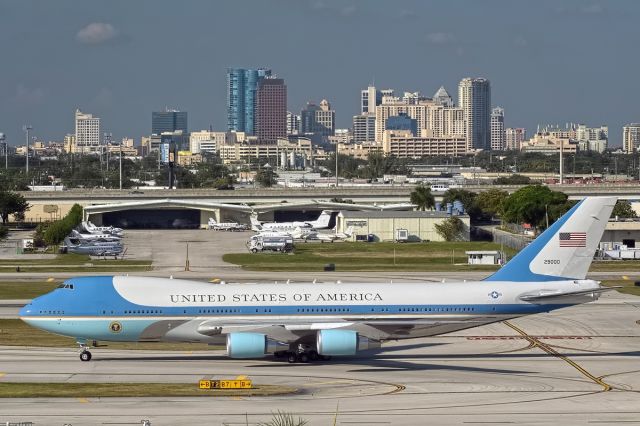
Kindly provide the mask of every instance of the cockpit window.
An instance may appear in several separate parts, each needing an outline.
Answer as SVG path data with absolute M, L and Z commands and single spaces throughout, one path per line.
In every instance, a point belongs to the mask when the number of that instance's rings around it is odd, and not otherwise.
M 61 283 L 57 288 L 73 289 L 74 289 L 74 285 L 72 284 Z
M 56 288 L 64 288 L 67 286 L 65 284 L 61 284 Z

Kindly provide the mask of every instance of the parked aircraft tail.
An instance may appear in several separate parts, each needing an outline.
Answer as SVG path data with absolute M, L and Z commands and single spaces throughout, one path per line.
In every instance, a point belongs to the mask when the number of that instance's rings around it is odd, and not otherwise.
M 329 227 L 329 223 L 331 219 L 331 211 L 323 210 L 320 215 L 315 221 L 309 222 L 309 224 L 311 224 L 314 229 L 325 229 Z
M 519 282 L 536 281 L 550 281 L 562 279 L 585 279 L 592 260 L 618 197 L 587 197 L 578 203 L 560 218 L 498 271 L 485 280 L 492 281 L 515 281 Z
M 250 218 L 251 230 L 256 231 L 254 232 L 259 232 L 263 230 L 263 228 L 261 224 L 257 219 L 256 217 L 252 215 Z

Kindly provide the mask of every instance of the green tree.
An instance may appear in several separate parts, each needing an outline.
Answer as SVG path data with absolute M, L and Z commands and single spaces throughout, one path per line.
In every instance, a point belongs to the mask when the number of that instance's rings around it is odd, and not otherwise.
M 571 205 L 566 194 L 559 192 L 553 191 L 546 186 L 540 185 L 532 185 L 521 188 L 509 196 L 504 203 L 503 214 L 502 219 L 508 222 L 521 224 L 527 223 L 539 229 L 545 227 L 547 218 L 550 224 L 552 223 L 569 209 Z
M 632 208 L 631 204 L 625 200 L 618 200 L 612 212 L 612 217 L 623 218 L 636 218 L 637 216 L 636 212 Z
M 410 202 L 418 207 L 416 209 L 423 211 L 432 209 L 435 205 L 435 200 L 433 195 L 429 186 L 419 185 L 411 192 L 410 197 Z
M 460 218 L 456 216 L 451 216 L 443 221 L 442 223 L 437 223 L 434 225 L 437 233 L 446 241 L 459 241 L 464 240 L 464 224 Z
M 475 199 L 475 206 L 484 214 L 492 218 L 501 215 L 504 203 L 509 195 L 507 191 L 500 190 L 495 188 L 490 189 L 479 193 Z
M 507 177 L 503 176 L 498 178 L 494 180 L 494 184 L 499 185 L 527 185 L 531 183 L 531 179 L 529 177 L 518 174 L 513 174 Z
M 43 242 L 49 245 L 53 245 L 58 244 L 63 241 L 65 237 L 71 233 L 71 231 L 81 223 L 83 215 L 83 207 L 75 203 L 65 217 L 48 225 L 42 234 L 42 238 Z
M 270 167 L 265 169 L 261 169 L 256 172 L 255 180 L 260 186 L 265 187 L 271 187 L 277 183 L 277 173 L 276 175 Z
M 461 202 L 464 208 L 467 212 L 474 208 L 474 202 L 477 195 L 476 193 L 467 190 L 455 188 L 451 188 L 446 191 L 443 195 L 443 203 L 452 203 L 457 200 Z
M 19 215 L 24 214 L 25 211 L 29 210 L 30 206 L 26 200 L 23 196 L 17 193 L 9 191 L 0 191 L 0 218 L 2 219 L 2 223 L 5 224 L 8 222 L 9 215 Z

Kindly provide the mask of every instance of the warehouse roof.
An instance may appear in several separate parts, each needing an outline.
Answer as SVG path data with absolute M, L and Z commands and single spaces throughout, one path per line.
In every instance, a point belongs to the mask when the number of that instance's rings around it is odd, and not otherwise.
M 397 218 L 445 218 L 450 216 L 447 212 L 437 211 L 341 211 L 340 215 L 345 218 Z M 468 215 L 458 215 L 458 217 L 464 218 L 468 218 Z

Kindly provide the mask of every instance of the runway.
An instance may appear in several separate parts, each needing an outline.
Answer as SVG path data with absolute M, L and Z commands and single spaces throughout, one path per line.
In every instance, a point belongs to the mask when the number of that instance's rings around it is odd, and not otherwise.
M 152 425 L 242 425 L 267 421 L 277 409 L 296 413 L 316 425 L 339 425 L 496 424 L 640 424 L 640 299 L 613 293 L 605 296 L 598 302 L 437 337 L 385 344 L 382 350 L 350 358 L 337 358 L 325 363 L 292 365 L 270 358 L 259 360 L 229 360 L 219 351 L 181 352 L 93 350 L 94 360 L 88 363 L 79 362 L 76 349 L 15 348 L 2 347 L 0 353 L 0 381 L 49 382 L 175 382 L 196 383 L 201 377 L 230 378 L 245 374 L 257 383 L 293 385 L 300 390 L 296 395 L 252 398 L 90 398 L 0 399 L 0 421 L 31 421 L 38 425 L 63 425 L 140 424 L 140 419 L 150 419 Z

